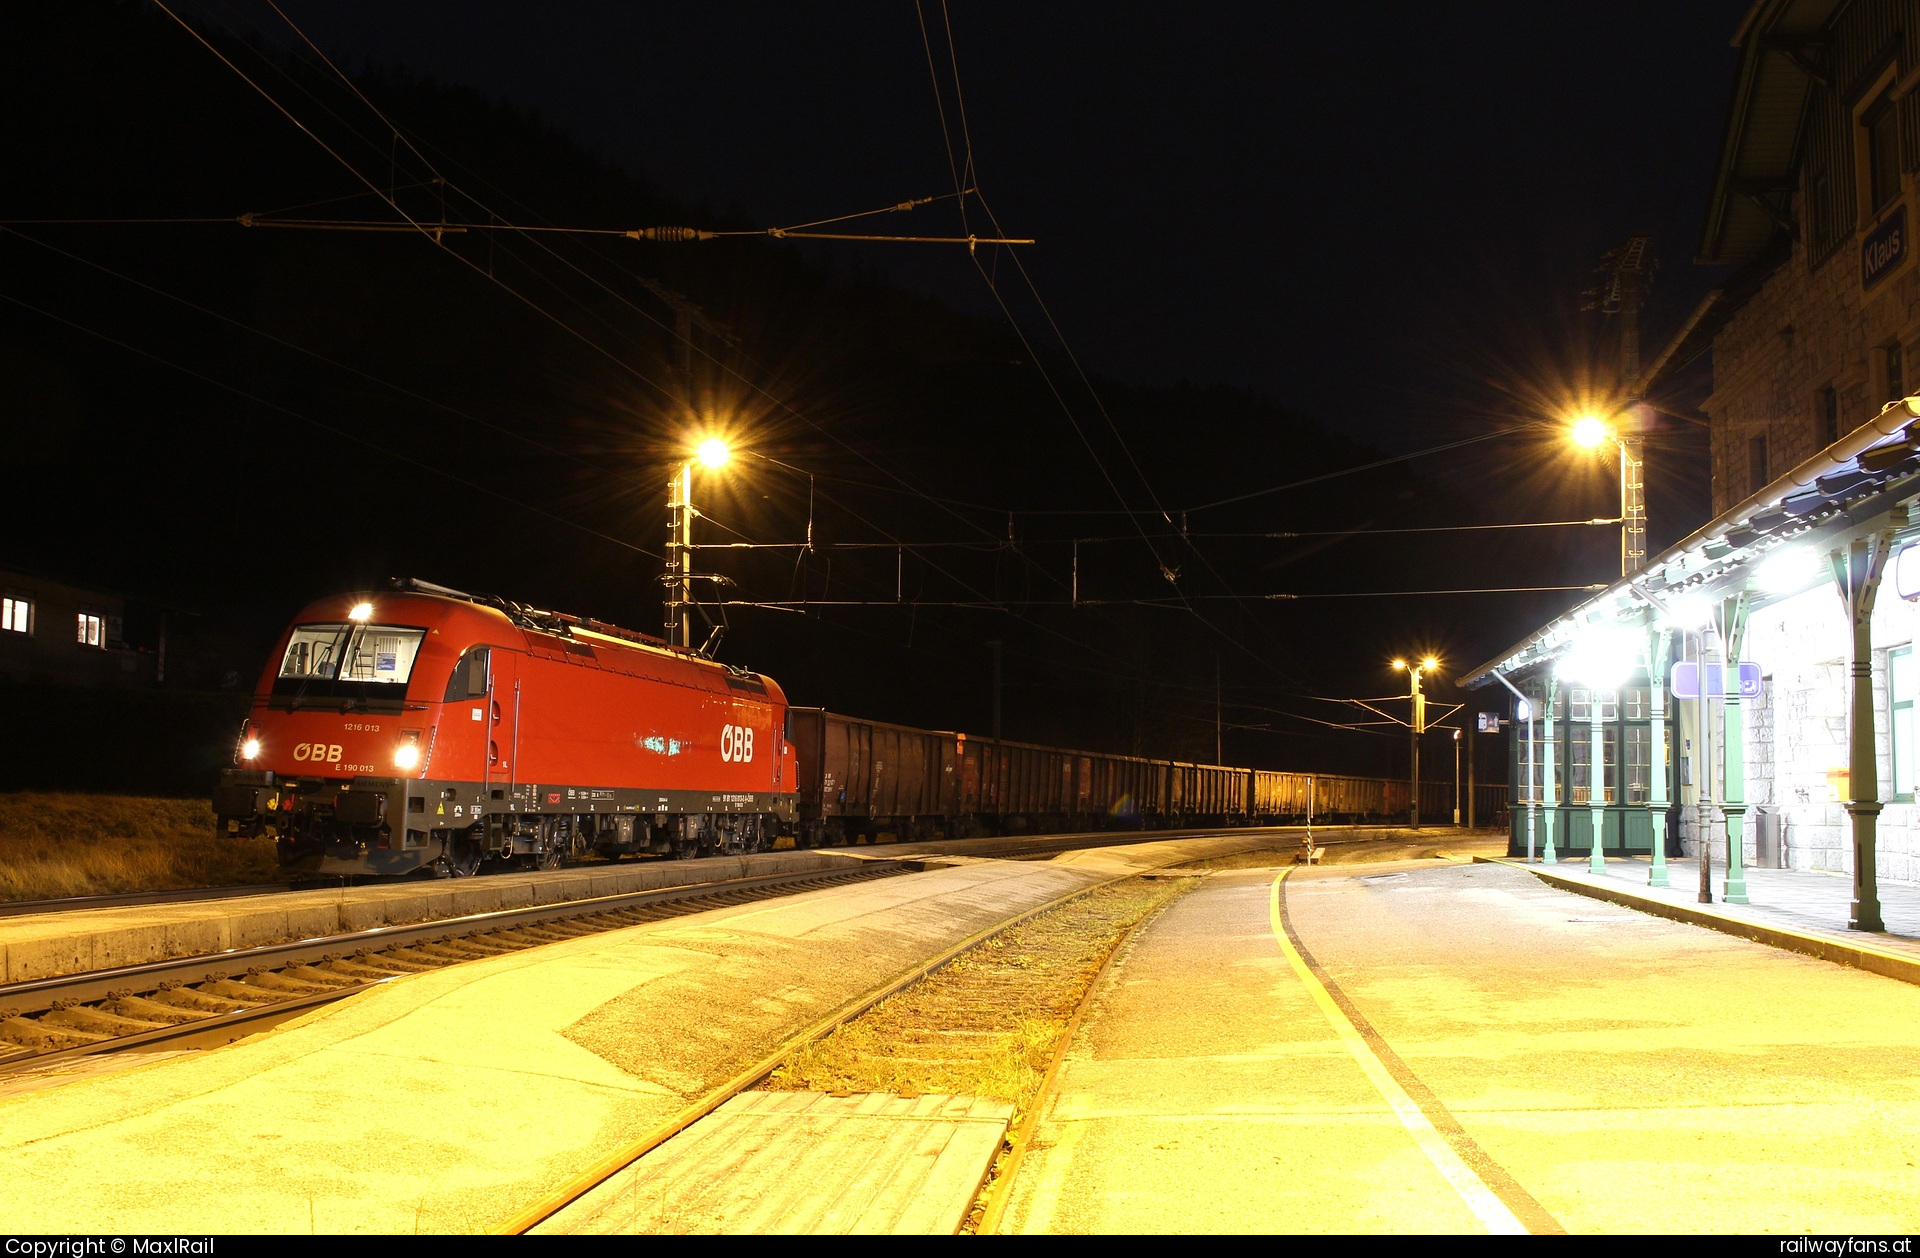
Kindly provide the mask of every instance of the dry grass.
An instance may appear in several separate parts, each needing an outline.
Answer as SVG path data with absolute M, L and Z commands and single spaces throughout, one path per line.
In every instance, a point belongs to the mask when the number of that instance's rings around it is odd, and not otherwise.
M 73 793 L 21 792 L 0 794 L 0 901 L 269 882 L 280 877 L 272 839 L 236 840 L 215 836 L 213 816 L 206 801 Z
M 958 1094 L 1008 1101 L 1022 1111 L 1033 1100 L 1068 1020 L 1120 936 L 1194 884 L 1194 880 L 1130 880 L 1104 887 L 1002 934 L 788 1059 L 761 1086 L 777 1090 Z

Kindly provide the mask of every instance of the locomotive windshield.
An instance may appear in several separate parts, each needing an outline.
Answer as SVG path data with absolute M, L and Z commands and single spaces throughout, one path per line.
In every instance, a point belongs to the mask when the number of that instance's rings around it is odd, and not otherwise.
M 327 623 L 295 626 L 272 690 L 273 699 L 286 701 L 291 706 L 393 706 L 402 698 L 426 631 L 420 628 L 352 623 Z

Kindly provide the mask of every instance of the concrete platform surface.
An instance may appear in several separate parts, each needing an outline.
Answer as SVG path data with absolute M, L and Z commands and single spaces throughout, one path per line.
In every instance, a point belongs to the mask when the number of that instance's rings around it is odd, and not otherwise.
M 750 1092 L 742 1094 L 651 1153 L 541 1232 L 620 1234 L 853 1234 L 952 1235 L 959 1230 L 1003 1141 L 1014 1110 L 1012 1105 L 963 1096 L 867 1094 L 839 1096 L 808 1092 Z
M 1649 886 L 1650 861 L 1641 858 L 1609 859 L 1605 875 L 1592 874 L 1584 857 L 1551 865 L 1503 860 L 1565 888 L 1599 894 L 1611 900 L 1694 924 L 1849 964 L 1920 984 L 1920 885 L 1882 882 L 1879 886 L 1885 932 L 1849 930 L 1852 878 L 1827 872 L 1755 868 L 1745 871 L 1749 904 L 1726 902 L 1724 864 L 1711 871 L 1712 904 L 1698 902 L 1698 865 L 1693 859 L 1668 859 L 1669 887 Z
M 1920 1045 L 1920 987 L 1569 894 L 1510 864 L 1404 863 L 1294 870 L 1278 888 L 1271 873 L 1220 870 L 1153 920 L 1101 981 L 1011 1191 L 1003 1232 L 1473 1233 L 1493 1225 L 1428 1149 L 1434 1134 L 1530 1230 L 1610 1234 L 1910 1234 L 1920 1222 Z M 1346 1036 L 1315 995 L 1334 993 L 1354 1035 Z M 1289 965 L 1286 928 L 1317 969 Z M 1414 1112 L 1401 1111 L 1379 1078 L 1393 1080 Z
M 547 872 L 504 873 L 464 879 L 422 880 L 191 902 L 26 915 L 0 920 L 0 982 L 17 982 L 368 929 L 522 907 L 755 876 L 855 867 L 863 858 L 814 850 L 692 860 L 605 864 Z M 911 860 L 914 851 L 904 847 L 894 855 Z
M 237 1044 L 0 1100 L 0 1218 L 21 1233 L 438 1232 L 482 1230 L 557 1189 L 581 1171 L 648 1133 L 830 1011 L 1007 918 L 1107 876 L 1253 849 L 1269 839 L 1238 837 L 1143 844 L 1062 862 L 978 863 L 826 890 L 614 931 L 393 981 Z

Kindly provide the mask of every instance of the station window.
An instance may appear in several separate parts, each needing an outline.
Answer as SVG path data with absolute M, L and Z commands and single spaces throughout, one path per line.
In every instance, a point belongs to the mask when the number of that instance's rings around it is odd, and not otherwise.
M 1569 691 L 1569 720 L 1576 723 L 1590 723 L 1593 718 L 1591 691 L 1587 688 L 1575 687 Z M 1611 721 L 1617 718 L 1618 691 L 1602 689 L 1599 693 L 1600 703 L 1600 720 Z
M 1651 763 L 1651 727 L 1642 725 L 1628 725 L 1626 729 L 1626 803 L 1631 804 L 1643 804 L 1647 802 Z
M 1888 344 L 1882 351 L 1884 363 L 1886 384 L 1886 396 L 1888 400 L 1896 400 L 1907 395 L 1904 367 L 1904 354 L 1902 346 L 1896 342 Z
M 79 645 L 89 647 L 105 647 L 104 620 L 98 615 L 82 612 L 77 616 L 77 640 Z
M 1768 437 L 1764 432 L 1749 437 L 1749 494 L 1758 493 L 1769 483 Z
M 1576 727 L 1570 734 L 1568 749 L 1570 788 L 1568 803 L 1574 805 L 1590 805 L 1592 801 L 1592 741 L 1590 730 L 1581 730 Z M 1616 749 L 1616 731 L 1611 728 L 1602 728 L 1602 751 L 1601 802 L 1607 804 L 1616 802 L 1615 784 L 1618 779 Z
M 8 596 L 0 600 L 0 632 L 9 632 L 27 634 L 32 633 L 32 618 L 33 604 L 30 599 Z
M 1912 645 L 1890 650 L 1888 664 L 1891 757 L 1894 795 L 1897 800 L 1910 801 L 1914 795 L 1916 740 L 1913 714 L 1915 691 L 1915 671 Z
M 1830 385 L 1819 390 L 1816 400 L 1816 425 L 1819 444 L 1823 447 L 1833 444 L 1839 438 L 1839 398 L 1837 389 Z

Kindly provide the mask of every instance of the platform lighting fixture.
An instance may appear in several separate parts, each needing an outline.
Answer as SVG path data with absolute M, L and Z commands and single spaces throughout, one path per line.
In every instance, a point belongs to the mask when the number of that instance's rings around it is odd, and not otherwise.
M 1407 660 L 1398 657 L 1390 662 L 1394 670 L 1408 672 L 1410 681 L 1411 719 L 1409 723 L 1410 743 L 1410 779 L 1409 824 L 1411 828 L 1419 829 L 1420 739 L 1426 730 L 1425 711 L 1425 696 L 1421 687 L 1422 674 L 1438 667 L 1440 660 L 1430 655 L 1423 658 L 1419 664 L 1410 667 Z
M 1768 556 L 1758 567 L 1756 574 L 1763 591 L 1773 594 L 1789 594 L 1796 593 L 1816 583 L 1822 577 L 1817 557 L 1810 548 L 1795 546 L 1780 549 Z
M 1702 593 L 1693 592 L 1668 600 L 1661 609 L 1661 619 L 1673 628 L 1695 633 L 1712 620 L 1712 605 L 1710 599 Z
M 716 469 L 726 464 L 731 458 L 731 448 L 725 440 L 716 437 L 703 440 L 697 447 L 697 459 L 707 469 Z
M 1596 448 L 1611 437 L 1612 433 L 1608 424 L 1598 416 L 1587 414 L 1579 417 L 1571 424 L 1570 431 L 1571 439 L 1579 446 L 1589 449 Z
M 348 615 L 349 620 L 360 623 L 366 623 L 371 619 L 374 610 L 371 602 L 362 602 L 353 606 Z

